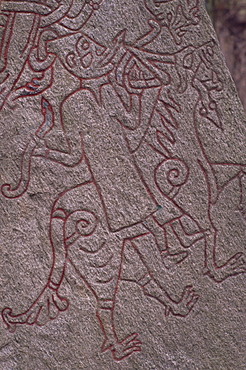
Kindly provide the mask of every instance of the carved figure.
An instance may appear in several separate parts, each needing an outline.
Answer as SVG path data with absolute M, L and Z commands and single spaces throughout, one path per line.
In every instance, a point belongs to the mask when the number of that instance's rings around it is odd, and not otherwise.
M 187 249 L 199 240 L 204 239 L 205 253 L 205 273 L 218 283 L 230 276 L 245 272 L 245 263 L 241 253 L 237 253 L 221 266 L 217 266 L 215 256 L 216 230 L 211 219 L 210 211 L 218 196 L 218 188 L 212 166 L 203 147 L 197 125 L 200 119 L 205 119 L 219 128 L 223 126 L 217 104 L 213 99 L 212 90 L 220 91 L 223 86 L 213 65 L 213 41 L 205 43 L 198 47 L 190 46 L 182 47 L 182 38 L 188 26 L 199 23 L 198 1 L 186 1 L 186 5 L 178 5 L 171 14 L 161 10 L 161 6 L 171 5 L 172 1 L 145 1 L 146 7 L 155 18 L 149 20 L 147 33 L 132 44 L 125 42 L 126 31 L 122 30 L 115 36 L 110 49 L 92 39 L 82 29 L 94 11 L 100 9 L 100 1 L 95 2 L 82 1 L 78 9 L 74 2 L 63 0 L 57 7 L 50 9 L 41 3 L 23 2 L 3 2 L 3 9 L 8 18 L 3 37 L 2 70 L 3 77 L 2 104 L 16 102 L 24 96 L 39 95 L 43 121 L 32 137 L 23 155 L 20 180 L 16 185 L 2 184 L 2 195 L 12 199 L 23 195 L 27 189 L 30 181 L 30 170 L 32 158 L 38 156 L 72 168 L 84 160 L 90 179 L 81 174 L 81 184 L 63 192 L 54 202 L 50 218 L 50 240 L 53 250 L 53 261 L 48 282 L 35 301 L 24 313 L 16 314 L 9 307 L 2 310 L 2 316 L 10 331 L 14 331 L 18 324 L 42 324 L 57 317 L 58 313 L 68 308 L 68 302 L 58 291 L 64 277 L 67 260 L 71 263 L 93 293 L 97 301 L 97 316 L 105 338 L 101 351 L 110 350 L 116 361 L 140 350 L 141 343 L 136 333 L 130 334 L 123 341 L 119 340 L 115 331 L 113 316 L 117 287 L 120 279 L 137 283 L 146 295 L 155 299 L 164 305 L 166 314 L 186 316 L 198 300 L 198 296 L 190 285 L 185 287 L 179 301 L 174 301 L 159 279 L 159 272 L 166 274 L 171 267 L 183 261 L 188 255 Z M 9 57 L 14 50 L 13 37 L 9 29 L 15 27 L 20 5 L 27 14 L 35 14 L 31 19 L 32 25 L 27 31 L 27 45 L 18 62 L 18 69 L 7 75 Z M 159 36 L 162 27 L 167 27 L 178 49 L 175 53 L 151 53 L 147 47 Z M 55 75 L 57 65 L 62 66 L 65 74 L 71 75 L 74 87 L 70 93 L 66 93 L 66 83 Z M 58 131 L 65 139 L 65 146 L 61 149 L 54 149 L 48 140 Z M 30 71 L 30 80 L 23 86 L 16 86 L 24 67 L 28 63 Z M 61 92 L 58 106 L 51 104 L 50 98 L 58 86 Z M 192 108 L 184 105 L 182 101 L 189 101 L 189 96 L 196 96 L 196 101 L 191 103 Z M 245 170 L 242 164 L 237 176 L 242 176 Z M 131 269 L 128 260 L 129 254 L 135 267 Z M 174 238 L 177 243 L 174 247 L 169 241 Z M 144 153 L 151 159 L 143 162 Z M 200 190 L 198 198 L 196 192 L 197 186 Z M 37 80 L 37 72 L 43 75 Z

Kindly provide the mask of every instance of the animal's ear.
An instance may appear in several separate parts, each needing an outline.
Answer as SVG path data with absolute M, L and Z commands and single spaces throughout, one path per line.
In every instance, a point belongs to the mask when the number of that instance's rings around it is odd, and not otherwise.
M 115 36 L 115 37 L 113 41 L 116 43 L 114 44 L 120 44 L 124 43 L 126 34 L 126 30 L 125 29 L 121 31 Z
M 66 61 L 69 67 L 71 68 L 75 68 L 77 64 L 76 65 L 75 57 L 75 53 L 72 52 L 70 53 L 66 56 Z

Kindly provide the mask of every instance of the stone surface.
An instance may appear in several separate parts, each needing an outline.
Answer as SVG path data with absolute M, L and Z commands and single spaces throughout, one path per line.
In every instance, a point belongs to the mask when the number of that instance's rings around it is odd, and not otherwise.
M 0 222 L 0 272 L 2 320 L 0 326 L 0 369 L 24 369 L 147 369 L 243 369 L 245 365 L 245 270 L 246 177 L 245 116 L 203 3 L 197 0 L 79 0 L 41 1 L 1 1 L 0 107 L 1 111 L 0 152 L 1 211 Z

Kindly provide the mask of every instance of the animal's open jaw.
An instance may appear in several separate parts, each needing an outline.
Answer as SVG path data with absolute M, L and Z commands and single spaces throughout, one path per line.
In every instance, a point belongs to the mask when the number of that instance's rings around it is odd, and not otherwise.
M 88 52 L 87 54 L 82 57 L 81 56 L 80 62 L 81 60 L 81 64 L 83 68 L 89 68 L 93 60 L 93 56 L 91 52 Z
M 118 51 L 124 43 L 125 40 L 126 30 L 123 30 L 118 33 L 114 39 L 114 45 L 112 49 L 105 49 L 105 51 L 101 55 L 103 56 L 100 60 L 98 64 L 99 67 L 102 67 L 110 63 L 113 59 L 117 53 Z

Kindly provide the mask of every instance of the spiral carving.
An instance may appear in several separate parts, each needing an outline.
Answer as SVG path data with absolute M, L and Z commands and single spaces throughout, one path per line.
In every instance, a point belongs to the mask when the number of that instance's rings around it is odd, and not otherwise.
M 179 159 L 167 159 L 162 162 L 155 170 L 155 179 L 157 186 L 162 193 L 172 198 L 176 195 L 180 187 L 185 184 L 188 178 L 189 172 L 188 166 L 184 162 Z
M 69 215 L 66 221 L 65 226 L 65 230 L 66 242 L 67 246 L 71 246 L 72 244 L 87 253 L 96 253 L 104 244 L 105 240 L 104 236 L 100 234 L 101 230 L 98 226 L 99 221 L 96 215 L 92 212 L 88 210 L 84 209 L 75 211 Z
M 87 236 L 92 235 L 97 225 L 98 221 L 96 216 L 91 212 L 87 210 L 78 210 L 69 215 L 69 216 L 66 221 L 66 227 L 73 230 L 73 234 L 74 232 L 81 236 Z

